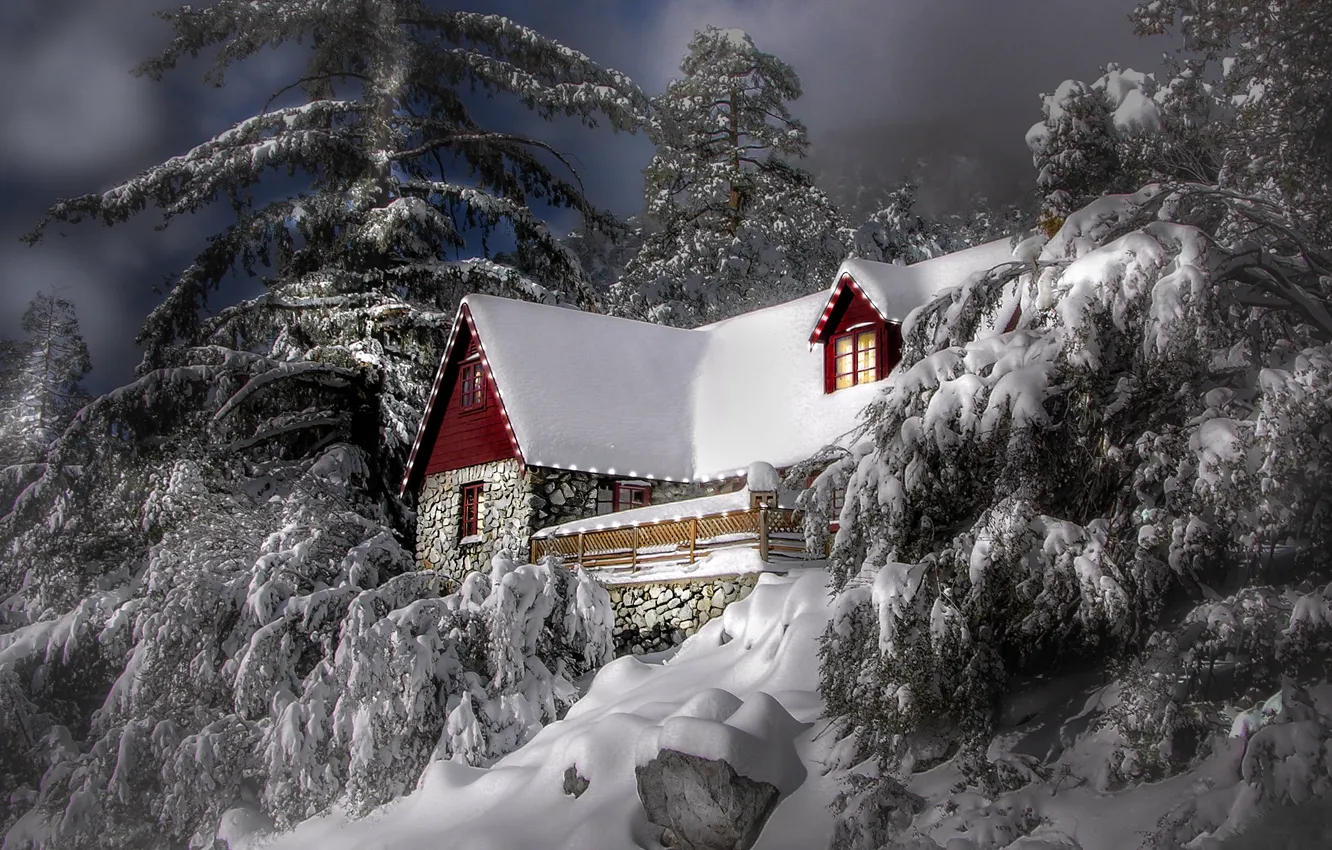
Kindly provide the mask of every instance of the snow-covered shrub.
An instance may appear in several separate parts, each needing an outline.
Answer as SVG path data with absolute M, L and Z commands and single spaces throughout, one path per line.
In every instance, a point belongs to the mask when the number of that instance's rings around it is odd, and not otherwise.
M 155 474 L 141 520 L 157 539 L 132 577 L 90 596 L 57 620 L 38 619 L 0 638 L 0 699 L 17 708 L 21 732 L 51 740 L 44 769 L 36 799 L 10 835 L 36 846 L 209 846 L 223 811 L 245 805 L 285 825 L 336 803 L 359 812 L 408 791 L 430 759 L 455 757 L 482 764 L 522 744 L 543 724 L 554 720 L 576 696 L 571 680 L 611 657 L 611 619 L 608 594 L 583 574 L 548 563 L 520 566 L 498 555 L 492 576 L 474 575 L 457 594 L 440 597 L 440 575 L 414 570 L 412 557 L 396 541 L 383 515 L 364 499 L 368 466 L 358 450 L 337 443 L 309 461 L 268 464 L 257 474 L 227 478 L 184 459 Z M 14 785 L 38 780 L 31 764 Z M 88 748 L 75 743 L 84 728 L 91 730 Z

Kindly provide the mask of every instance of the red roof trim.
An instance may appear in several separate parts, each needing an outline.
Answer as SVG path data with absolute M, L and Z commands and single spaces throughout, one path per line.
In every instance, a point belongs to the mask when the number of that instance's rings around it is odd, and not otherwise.
M 498 380 L 490 367 L 484 348 L 465 299 L 459 309 L 438 366 L 421 420 L 409 456 L 400 487 L 399 496 L 405 496 L 417 475 L 419 463 L 424 464 L 428 458 L 428 453 L 423 453 L 421 448 L 428 443 L 432 444 L 441 422 L 437 420 L 435 407 L 447 367 L 451 360 L 462 323 L 466 322 L 472 340 L 480 348 L 482 363 L 494 386 L 500 405 L 500 410 L 510 442 L 520 463 L 525 462 L 504 403 Z
M 849 288 L 856 295 L 869 304 L 884 322 L 890 321 L 868 295 L 855 281 L 849 273 L 843 273 L 831 292 L 818 321 L 809 339 L 809 343 L 811 347 L 820 342 L 824 342 L 825 329 L 837 303 L 845 289 Z

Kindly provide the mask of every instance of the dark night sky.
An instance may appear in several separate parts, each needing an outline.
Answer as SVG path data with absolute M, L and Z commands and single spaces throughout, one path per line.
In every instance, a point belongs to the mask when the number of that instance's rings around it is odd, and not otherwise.
M 806 94 L 793 109 L 810 127 L 813 158 L 865 157 L 937 145 L 924 128 L 943 126 L 971 151 L 995 151 L 995 162 L 1026 163 L 1021 134 L 1040 117 L 1038 95 L 1070 77 L 1091 80 L 1106 61 L 1154 71 L 1169 42 L 1134 38 L 1126 17 L 1131 0 L 557 0 L 482 0 L 469 8 L 505 14 L 628 74 L 653 95 L 674 75 L 691 32 L 708 24 L 745 28 L 760 48 L 782 57 L 800 74 Z M 197 215 L 156 232 L 151 213 L 128 225 L 62 227 L 34 249 L 17 241 L 55 198 L 105 189 L 150 165 L 185 150 L 257 110 L 290 66 L 290 55 L 263 53 L 229 76 L 227 88 L 215 90 L 199 82 L 203 66 L 187 67 L 162 84 L 134 78 L 127 71 L 166 43 L 168 28 L 149 14 L 168 0 L 4 0 L 0 10 L 0 194 L 0 336 L 14 336 L 23 307 L 38 289 L 57 290 L 74 300 L 96 365 L 91 384 L 101 391 L 129 379 L 138 356 L 132 340 L 163 276 L 184 263 L 222 219 L 221 213 Z M 626 216 L 641 206 L 641 171 L 652 153 L 645 139 L 560 125 L 536 128 L 541 137 L 576 155 L 592 201 Z

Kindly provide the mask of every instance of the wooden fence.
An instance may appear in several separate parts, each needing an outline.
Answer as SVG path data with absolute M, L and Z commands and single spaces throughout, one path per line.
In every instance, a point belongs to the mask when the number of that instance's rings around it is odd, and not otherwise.
M 533 562 L 549 554 L 556 554 L 587 569 L 638 569 L 655 563 L 674 562 L 691 563 L 713 551 L 741 547 L 758 549 L 762 560 L 767 562 L 772 556 L 807 559 L 803 528 L 792 509 L 766 508 L 662 521 L 633 526 L 571 533 L 532 539 L 529 553 Z

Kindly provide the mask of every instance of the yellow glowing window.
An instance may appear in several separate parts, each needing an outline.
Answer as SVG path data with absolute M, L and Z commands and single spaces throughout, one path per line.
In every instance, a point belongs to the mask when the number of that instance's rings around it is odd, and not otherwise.
M 833 390 L 878 380 L 878 333 L 873 329 L 855 331 L 837 336 L 833 340 Z

